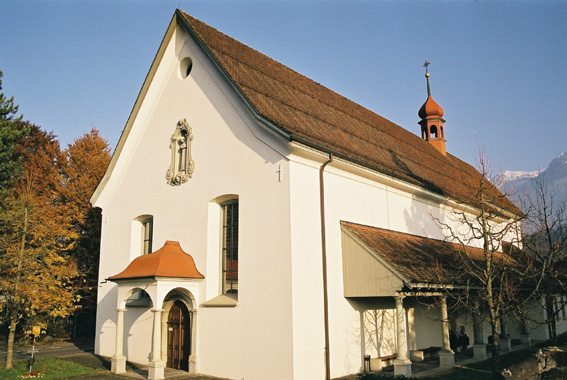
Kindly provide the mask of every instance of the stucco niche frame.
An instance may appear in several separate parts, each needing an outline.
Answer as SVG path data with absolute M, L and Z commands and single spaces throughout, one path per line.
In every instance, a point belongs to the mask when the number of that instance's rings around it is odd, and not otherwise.
M 178 186 L 188 181 L 192 176 L 195 168 L 195 164 L 191 156 L 191 143 L 194 137 L 192 133 L 192 129 L 186 119 L 180 119 L 177 123 L 176 128 L 170 139 L 171 162 L 166 174 L 167 183 L 172 186 Z

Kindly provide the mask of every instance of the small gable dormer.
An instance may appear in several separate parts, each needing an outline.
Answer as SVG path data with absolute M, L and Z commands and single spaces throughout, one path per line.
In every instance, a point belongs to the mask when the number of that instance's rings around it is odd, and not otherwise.
M 442 107 L 432 98 L 430 88 L 428 67 L 430 63 L 426 60 L 423 66 L 426 66 L 426 74 L 428 98 L 427 99 L 418 112 L 420 119 L 419 123 L 421 127 L 421 137 L 433 145 L 438 151 L 444 155 L 446 155 L 446 142 L 444 130 L 444 124 L 445 120 L 443 119 L 444 111 Z

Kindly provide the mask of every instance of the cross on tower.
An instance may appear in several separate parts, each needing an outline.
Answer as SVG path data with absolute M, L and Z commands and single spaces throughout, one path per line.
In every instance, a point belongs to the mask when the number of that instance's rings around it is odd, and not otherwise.
M 429 81 L 429 77 L 430 75 L 428 71 L 428 67 L 431 63 L 425 59 L 425 63 L 421 66 L 426 68 L 426 72 L 425 75 L 427 82 L 427 91 L 429 97 L 431 94 L 430 86 Z
M 428 73 L 428 67 L 431 63 L 425 59 L 425 63 L 421 66 L 424 67 L 426 68 L 426 73 Z

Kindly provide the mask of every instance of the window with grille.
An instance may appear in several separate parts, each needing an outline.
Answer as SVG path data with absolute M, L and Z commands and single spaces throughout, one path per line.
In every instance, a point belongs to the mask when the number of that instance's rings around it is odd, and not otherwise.
M 238 214 L 239 216 L 238 200 L 232 200 L 221 205 L 222 209 L 222 294 L 238 294 Z

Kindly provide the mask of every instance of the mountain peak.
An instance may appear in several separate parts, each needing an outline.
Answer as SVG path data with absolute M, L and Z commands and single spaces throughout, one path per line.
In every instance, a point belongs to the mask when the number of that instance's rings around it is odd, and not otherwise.
M 524 171 L 505 171 L 501 173 L 496 177 L 497 185 L 504 193 L 512 194 L 512 200 L 517 204 L 521 203 L 521 197 L 528 195 L 535 197 L 533 180 L 545 185 L 546 196 L 554 196 L 557 201 L 567 200 L 567 152 L 563 152 L 557 157 L 553 159 L 545 170 L 535 171 L 530 172 Z
M 567 153 L 563 152 L 560 156 L 554 158 L 544 172 L 545 178 L 552 181 L 567 179 Z
M 499 184 L 504 184 L 509 182 L 525 180 L 537 177 L 542 171 L 541 170 L 535 171 L 509 171 L 507 170 L 497 175 L 495 183 Z

